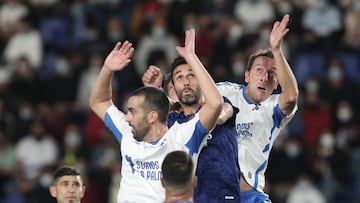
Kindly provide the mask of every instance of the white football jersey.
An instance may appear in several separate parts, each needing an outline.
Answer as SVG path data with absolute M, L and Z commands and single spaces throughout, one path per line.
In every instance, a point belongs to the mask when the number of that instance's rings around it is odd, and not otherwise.
M 125 114 L 117 109 L 114 105 L 107 110 L 105 117 L 105 124 L 114 134 L 121 146 L 122 164 L 122 178 L 120 183 L 120 187 L 118 195 L 118 203 L 129 202 L 139 202 L 144 203 L 163 202 L 165 198 L 165 191 L 162 186 L 160 181 L 161 175 L 161 165 L 163 160 L 167 153 L 176 150 L 182 150 L 187 152 L 193 157 L 195 164 L 201 147 L 205 144 L 201 142 L 208 133 L 201 124 L 197 113 L 194 118 L 187 122 L 182 124 L 176 122 L 160 140 L 151 143 L 134 140 L 131 128 L 125 120 Z
M 280 110 L 278 103 L 279 94 L 273 94 L 266 100 L 258 104 L 252 103 L 245 95 L 246 86 L 234 83 L 226 82 L 221 83 L 217 83 L 217 87 L 222 95 L 228 98 L 235 107 L 239 108 L 239 111 L 236 117 L 236 129 L 238 137 L 238 153 L 239 165 L 243 176 L 248 183 L 255 189 L 262 192 L 265 185 L 265 173 L 268 163 L 269 154 L 275 140 L 279 134 L 281 129 L 293 118 L 297 109 L 297 105 L 291 114 L 286 117 Z

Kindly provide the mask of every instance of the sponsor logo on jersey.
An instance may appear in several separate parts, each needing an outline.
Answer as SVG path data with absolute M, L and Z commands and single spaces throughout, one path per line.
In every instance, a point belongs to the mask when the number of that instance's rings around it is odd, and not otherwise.
M 242 123 L 236 124 L 236 127 L 237 135 L 241 137 L 252 137 L 252 133 L 248 131 L 253 124 L 253 122 L 248 122 L 250 123 Z
M 125 155 L 126 160 L 129 164 L 132 170 L 133 175 L 134 174 L 137 173 L 147 180 L 157 181 L 161 179 L 162 174 L 159 162 L 157 161 L 141 161 L 139 160 L 134 163 L 131 158 L 132 157 L 126 156 Z

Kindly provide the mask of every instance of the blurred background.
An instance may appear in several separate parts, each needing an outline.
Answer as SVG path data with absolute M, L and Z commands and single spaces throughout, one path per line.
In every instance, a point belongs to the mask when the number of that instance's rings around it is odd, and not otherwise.
M 56 202 L 49 196 L 48 187 L 52 180 L 51 175 L 55 167 L 62 164 L 74 165 L 80 168 L 85 176 L 86 192 L 83 203 L 114 203 L 121 178 L 119 145 L 100 120 L 89 110 L 88 101 L 92 87 L 106 55 L 110 52 L 117 41 L 129 40 L 134 44 L 135 54 L 129 67 L 116 73 L 113 86 L 115 104 L 123 109 L 128 93 L 142 85 L 141 76 L 150 64 L 159 66 L 164 74 L 168 72 L 171 61 L 177 56 L 175 46 L 183 42 L 184 29 L 195 28 L 197 33 L 196 52 L 216 82 L 227 81 L 243 83 L 247 58 L 255 49 L 267 47 L 272 24 L 286 13 L 290 14 L 289 31 L 283 43 L 283 49 L 297 79 L 300 87 L 299 109 L 295 117 L 279 136 L 272 151 L 267 172 L 266 191 L 274 203 L 292 203 L 300 201 L 310 203 L 360 203 L 360 125 L 359 117 L 360 87 L 360 0 L 354 0 L 86 0 L 1 0 L 0 8 L 0 202 L 15 203 Z

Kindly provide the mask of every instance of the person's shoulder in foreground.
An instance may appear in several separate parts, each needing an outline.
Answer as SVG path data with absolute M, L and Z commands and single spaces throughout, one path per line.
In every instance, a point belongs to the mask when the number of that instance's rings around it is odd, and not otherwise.
M 187 153 L 183 151 L 174 151 L 167 154 L 164 159 L 162 163 L 162 174 L 161 183 L 165 189 L 166 195 L 164 203 L 193 203 L 193 191 L 196 184 L 195 169 L 194 163 L 191 156 Z

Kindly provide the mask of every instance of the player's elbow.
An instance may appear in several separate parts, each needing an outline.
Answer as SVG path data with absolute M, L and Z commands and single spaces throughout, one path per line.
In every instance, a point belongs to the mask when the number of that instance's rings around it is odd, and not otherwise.
M 93 97 L 95 96 L 90 96 L 89 101 L 89 105 L 90 109 L 94 110 L 96 107 L 96 105 L 100 102 L 96 102 L 98 101 Z
M 224 102 L 222 98 L 220 96 L 220 99 L 214 99 L 216 100 L 212 102 L 212 107 L 217 115 L 217 118 L 221 113 L 223 108 Z

